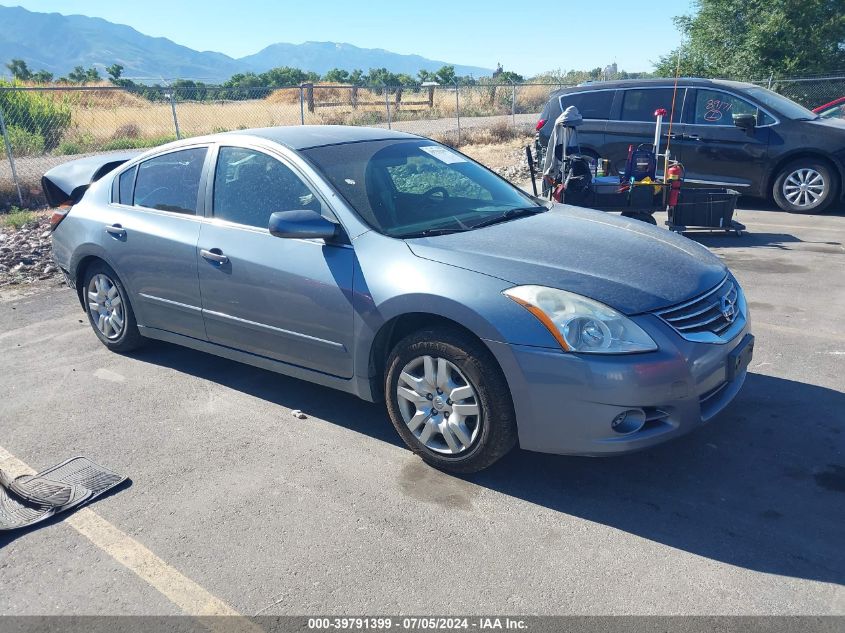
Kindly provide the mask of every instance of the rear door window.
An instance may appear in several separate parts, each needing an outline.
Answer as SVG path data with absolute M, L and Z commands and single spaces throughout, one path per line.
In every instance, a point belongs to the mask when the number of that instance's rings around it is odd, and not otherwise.
M 716 90 L 698 88 L 696 97 L 693 117 L 695 125 L 733 125 L 733 115 L 746 114 L 755 115 L 758 126 L 774 123 L 774 119 L 755 105 L 732 94 Z
M 184 214 L 195 215 L 197 211 L 199 187 L 207 149 L 203 147 L 177 151 L 158 156 L 145 161 L 139 165 L 134 191 L 133 204 L 136 206 Z
M 584 119 L 594 119 L 605 120 L 609 119 L 615 90 L 602 90 L 600 91 L 573 93 L 561 96 L 560 100 L 562 111 L 571 106 L 575 106 Z
M 655 122 L 655 111 L 662 108 L 671 113 L 674 88 L 645 88 L 643 89 L 628 89 L 624 91 L 620 120 L 626 121 Z M 679 88 L 676 95 L 673 122 L 679 122 L 683 103 L 684 88 Z

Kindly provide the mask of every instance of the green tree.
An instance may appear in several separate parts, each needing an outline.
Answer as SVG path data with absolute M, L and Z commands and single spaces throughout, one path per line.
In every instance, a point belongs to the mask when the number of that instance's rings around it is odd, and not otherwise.
M 54 75 L 48 71 L 42 69 L 32 74 L 32 80 L 38 83 L 42 84 L 46 84 L 52 82 Z
M 121 65 L 116 63 L 109 66 L 105 69 L 109 77 L 111 82 L 117 84 L 121 78 L 124 67 Z
M 274 68 L 260 75 L 260 77 L 263 82 L 262 86 L 275 88 L 284 87 L 296 86 L 306 81 L 317 81 L 319 77 L 296 68 L 286 66 Z
M 323 81 L 334 84 L 344 84 L 349 83 L 350 73 L 344 69 L 334 68 L 326 72 L 323 77 Z
M 25 61 L 21 59 L 12 59 L 11 62 L 5 65 L 15 79 L 22 81 L 29 81 L 32 77 L 32 72 Z
M 511 71 L 504 71 L 498 75 L 498 79 L 504 83 L 519 83 L 525 81 L 523 76 Z
M 457 78 L 454 66 L 450 65 L 443 65 L 435 74 L 435 80 L 442 85 L 447 84 L 454 84 Z
M 360 85 L 363 83 L 364 75 L 363 70 L 359 69 L 354 69 L 349 76 L 349 83 L 356 85 Z
M 686 76 L 719 77 L 746 79 L 761 79 L 772 74 L 779 76 L 828 72 L 845 68 L 845 14 L 841 0 L 698 0 L 693 4 L 696 13 L 675 18 L 676 25 L 685 37 L 682 46 L 662 57 L 656 65 L 656 75 L 674 76 L 680 52 L 680 74 Z

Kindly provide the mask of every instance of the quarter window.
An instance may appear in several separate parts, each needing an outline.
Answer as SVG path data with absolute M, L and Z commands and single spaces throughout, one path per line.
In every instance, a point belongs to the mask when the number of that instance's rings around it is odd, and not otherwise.
M 610 118 L 610 113 L 615 91 L 611 90 L 602 90 L 602 91 L 575 93 L 564 95 L 560 98 L 562 111 L 571 106 L 575 106 L 584 119 L 593 119 L 606 120 Z
M 775 122 L 772 118 L 753 104 L 732 94 L 714 90 L 698 89 L 694 115 L 694 124 L 701 125 L 733 125 L 733 116 L 741 114 L 751 114 L 756 117 L 757 125 L 767 125 Z
M 193 215 L 197 212 L 199 185 L 207 148 L 194 148 L 169 153 L 152 158 L 139 164 L 134 193 L 134 205 L 148 208 Z
M 133 190 L 137 166 L 134 166 L 130 169 L 125 171 L 120 175 L 118 184 L 119 198 L 119 204 L 132 206 L 133 194 Z
M 621 120 L 628 121 L 655 122 L 655 111 L 662 108 L 671 114 L 674 88 L 654 88 L 652 89 L 629 89 L 624 91 L 624 95 L 621 116 Z M 679 122 L 684 98 L 684 88 L 678 88 L 675 99 L 673 122 Z
M 218 156 L 214 183 L 213 206 L 214 217 L 235 223 L 254 227 L 267 228 L 271 214 L 279 211 L 309 209 L 323 214 L 321 201 L 308 185 L 294 172 L 278 160 L 264 153 L 244 148 L 221 147 Z

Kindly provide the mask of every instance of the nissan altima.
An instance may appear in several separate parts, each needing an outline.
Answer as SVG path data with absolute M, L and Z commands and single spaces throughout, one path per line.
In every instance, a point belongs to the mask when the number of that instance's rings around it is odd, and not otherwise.
M 304 126 L 240 131 L 178 141 L 138 155 L 114 154 L 83 159 L 50 170 L 42 181 L 48 200 L 58 208 L 52 216 L 54 257 L 74 289 L 96 335 L 109 350 L 128 353 L 150 338 L 171 342 L 355 394 L 368 401 L 385 401 L 390 420 L 405 443 L 426 462 L 449 472 L 475 472 L 490 465 L 518 443 L 523 449 L 563 454 L 602 455 L 642 450 L 698 428 L 726 407 L 741 389 L 754 348 L 747 304 L 739 284 L 718 258 L 691 240 L 638 221 L 543 201 L 527 194 L 454 149 L 411 134 L 363 127 Z

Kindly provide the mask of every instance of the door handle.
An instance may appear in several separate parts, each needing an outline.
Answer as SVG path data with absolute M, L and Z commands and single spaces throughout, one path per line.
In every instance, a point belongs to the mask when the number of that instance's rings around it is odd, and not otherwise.
M 688 134 L 684 136 L 686 137 L 684 138 L 690 139 L 688 140 L 701 141 L 702 140 L 700 136 L 697 134 Z
M 104 228 L 105 231 L 114 237 L 122 238 L 126 236 L 126 230 L 122 228 L 121 224 L 115 224 L 111 225 L 106 225 Z
M 224 264 L 228 262 L 229 258 L 221 253 L 223 252 L 218 248 L 214 248 L 209 250 L 203 249 L 200 250 L 200 253 L 203 258 L 214 263 L 220 264 Z

